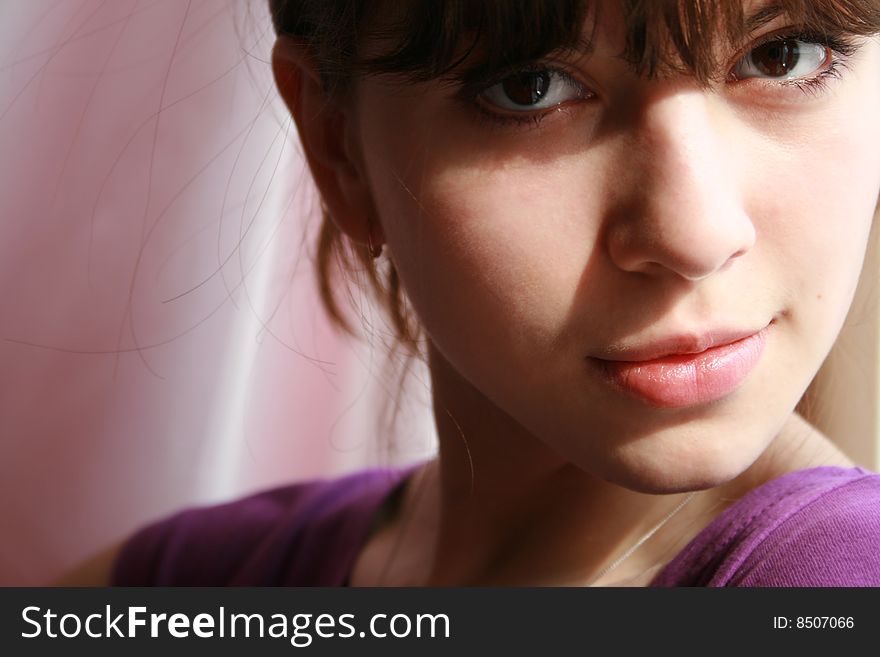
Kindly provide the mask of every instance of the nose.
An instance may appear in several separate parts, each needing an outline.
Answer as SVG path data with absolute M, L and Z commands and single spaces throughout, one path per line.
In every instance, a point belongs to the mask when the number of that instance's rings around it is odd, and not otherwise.
M 615 207 L 611 210 L 607 232 L 607 247 L 611 259 L 621 270 L 660 276 L 676 276 L 691 281 L 699 281 L 727 268 L 737 258 L 748 252 L 755 243 L 755 228 L 745 208 L 739 185 L 737 148 L 719 100 L 702 91 L 684 91 L 647 101 L 631 114 L 625 131 L 624 166 L 616 182 Z

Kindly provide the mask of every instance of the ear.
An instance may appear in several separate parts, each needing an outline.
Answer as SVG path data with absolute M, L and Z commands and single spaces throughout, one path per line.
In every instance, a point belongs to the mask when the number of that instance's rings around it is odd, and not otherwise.
M 364 174 L 351 108 L 345 108 L 324 91 L 317 68 L 305 45 L 294 38 L 283 36 L 276 41 L 272 54 L 272 68 L 277 87 L 296 123 L 306 159 L 331 218 L 341 230 L 356 242 L 366 245 L 371 241 L 375 248 L 384 242 L 380 223 L 376 218 L 368 180 Z

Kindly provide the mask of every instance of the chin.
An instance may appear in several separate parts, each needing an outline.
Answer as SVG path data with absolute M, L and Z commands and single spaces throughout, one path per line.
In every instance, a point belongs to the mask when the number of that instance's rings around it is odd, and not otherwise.
M 742 441 L 735 443 L 727 442 L 723 448 L 703 442 L 696 444 L 684 444 L 681 440 L 674 442 L 651 438 L 633 442 L 615 451 L 607 462 L 603 472 L 597 474 L 607 481 L 637 492 L 649 494 L 669 494 L 708 489 L 726 484 L 740 476 L 755 462 L 762 452 L 763 448 L 746 449 Z

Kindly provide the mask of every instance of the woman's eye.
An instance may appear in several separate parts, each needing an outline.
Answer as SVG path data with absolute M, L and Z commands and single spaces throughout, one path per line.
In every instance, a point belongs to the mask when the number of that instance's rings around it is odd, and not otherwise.
M 785 38 L 767 42 L 753 49 L 738 63 L 733 72 L 734 79 L 760 78 L 781 81 L 790 80 L 812 76 L 821 70 L 827 63 L 829 56 L 827 47 L 818 43 L 812 43 L 792 38 Z
M 533 71 L 520 71 L 509 76 L 484 90 L 480 95 L 482 99 L 500 109 L 512 112 L 523 112 L 549 109 L 572 100 L 584 98 L 589 95 L 580 84 L 562 72 L 549 70 L 537 70 Z

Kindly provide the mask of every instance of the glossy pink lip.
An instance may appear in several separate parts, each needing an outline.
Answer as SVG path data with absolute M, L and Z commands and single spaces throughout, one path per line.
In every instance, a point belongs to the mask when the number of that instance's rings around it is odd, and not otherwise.
M 660 408 L 681 408 L 718 400 L 730 394 L 740 386 L 759 361 L 765 346 L 769 326 L 743 337 L 742 333 L 718 331 L 698 337 L 690 336 L 676 337 L 635 350 L 631 350 L 615 355 L 614 359 L 590 358 L 604 378 L 617 388 L 652 406 Z M 710 346 L 699 349 L 704 344 Z

